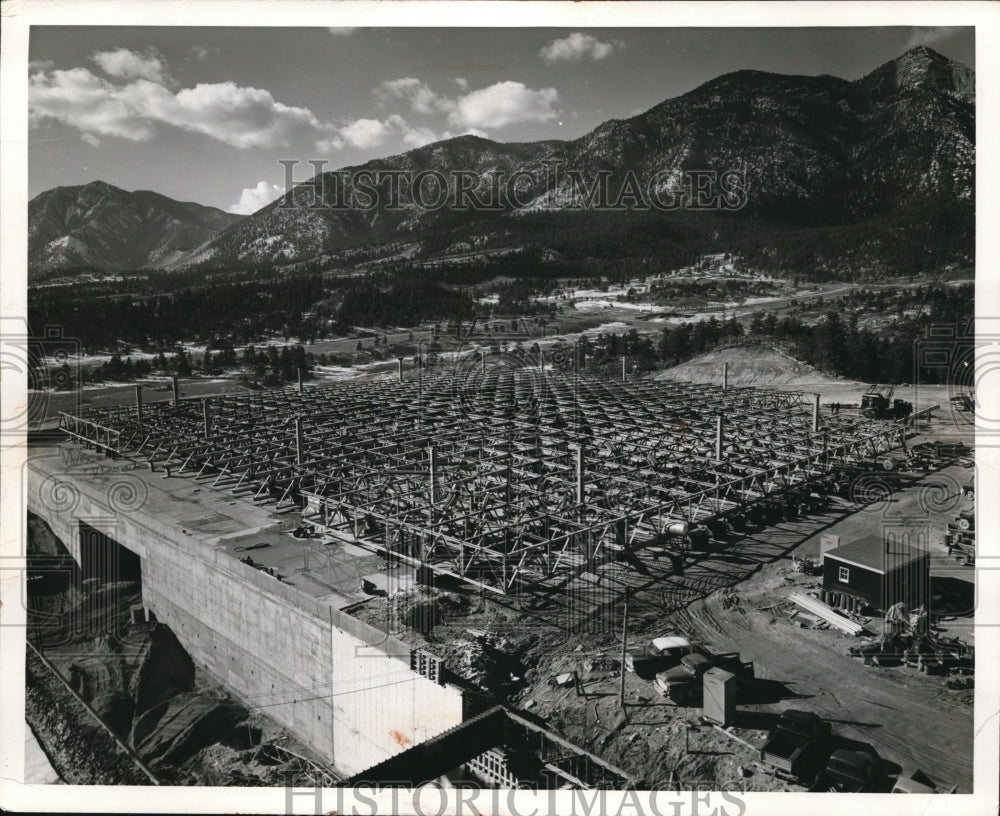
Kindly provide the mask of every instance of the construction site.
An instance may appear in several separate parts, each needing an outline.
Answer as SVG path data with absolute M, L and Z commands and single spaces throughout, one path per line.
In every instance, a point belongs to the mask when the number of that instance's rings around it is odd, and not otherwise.
M 939 404 L 873 410 L 870 398 L 856 407 L 824 404 L 819 394 L 732 385 L 726 366 L 708 383 L 591 377 L 486 353 L 465 355 L 433 371 L 403 365 L 385 379 L 183 399 L 175 378 L 172 398 L 149 402 L 138 385 L 132 404 L 61 413 L 58 433 L 31 449 L 28 512 L 48 526 L 86 577 L 118 582 L 127 567 L 138 588 L 122 626 L 164 626 L 195 663 L 251 711 L 262 712 L 302 744 L 295 755 L 342 783 L 468 779 L 495 787 L 651 788 L 734 785 L 746 790 L 972 790 L 972 731 L 974 499 L 971 429 L 955 428 Z M 168 748 L 149 756 L 124 739 L 153 777 Z M 133 736 L 142 712 L 137 707 L 119 733 Z

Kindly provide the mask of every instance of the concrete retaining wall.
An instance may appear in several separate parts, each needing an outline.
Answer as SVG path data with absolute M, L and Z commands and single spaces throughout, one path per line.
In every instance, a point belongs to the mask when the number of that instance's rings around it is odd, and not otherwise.
M 409 648 L 375 628 L 348 616 L 240 562 L 190 532 L 174 528 L 152 516 L 145 508 L 113 512 L 105 485 L 65 473 L 59 457 L 34 459 L 29 466 L 27 509 L 44 519 L 80 563 L 80 522 L 88 524 L 141 557 L 143 604 L 172 629 L 191 656 L 253 707 L 261 709 L 346 774 L 354 774 L 462 721 L 462 691 L 454 686 L 437 684 L 409 670 Z M 72 501 L 54 502 L 51 480 L 54 476 L 76 489 Z

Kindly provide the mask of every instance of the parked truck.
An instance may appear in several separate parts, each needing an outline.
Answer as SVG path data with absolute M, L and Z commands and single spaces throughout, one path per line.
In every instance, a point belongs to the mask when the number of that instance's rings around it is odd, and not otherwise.
M 974 566 L 975 562 L 975 543 L 964 537 L 951 536 L 950 534 L 946 537 L 946 541 L 948 552 L 948 556 L 961 566 Z
M 625 667 L 627 671 L 633 672 L 642 679 L 651 680 L 660 672 L 667 670 L 681 661 L 683 657 L 697 651 L 687 638 L 678 636 L 664 636 L 655 639 L 645 646 L 640 648 L 631 650 L 626 654 Z
M 874 791 L 885 778 L 882 763 L 875 755 L 867 751 L 839 749 L 833 751 L 828 760 L 824 775 L 826 785 L 836 791 L 853 793 Z
M 830 724 L 813 712 L 795 709 L 789 709 L 781 713 L 775 727 L 767 741 L 761 748 L 761 761 L 783 773 L 801 780 L 819 769 L 829 750 L 831 731 Z
M 968 395 L 963 394 L 961 395 L 955 395 L 950 398 L 950 403 L 953 410 L 961 412 L 970 412 L 974 411 L 974 403 L 972 398 Z
M 657 674 L 654 684 L 660 694 L 670 699 L 678 705 L 687 705 L 700 700 L 703 688 L 702 683 L 705 672 L 712 668 L 721 668 L 734 674 L 737 678 L 738 687 L 754 679 L 754 667 L 752 662 L 745 662 L 740 659 L 739 653 L 726 653 L 715 655 L 693 653 L 683 657 L 677 666 Z
M 862 417 L 873 419 L 886 419 L 899 420 L 906 419 L 913 411 L 912 403 L 898 398 L 891 400 L 896 386 L 885 386 L 873 385 L 867 392 L 862 395 L 860 413 Z
M 971 509 L 967 509 L 959 512 L 954 521 L 954 525 L 958 527 L 959 530 L 968 531 L 975 528 L 975 512 Z

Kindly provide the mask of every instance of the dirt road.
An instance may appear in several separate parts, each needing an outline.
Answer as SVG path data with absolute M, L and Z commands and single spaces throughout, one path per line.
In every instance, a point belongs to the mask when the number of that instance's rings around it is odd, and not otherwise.
M 905 770 L 919 768 L 942 780 L 959 786 L 959 792 L 972 792 L 973 773 L 972 754 L 973 725 L 971 693 L 949 691 L 940 678 L 931 678 L 918 674 L 915 669 L 866 667 L 862 661 L 845 654 L 852 639 L 825 631 L 801 630 L 743 604 L 744 613 L 723 610 L 718 595 L 689 606 L 687 617 L 692 630 L 721 650 L 740 650 L 744 659 L 754 659 L 759 677 L 780 681 L 799 697 L 780 703 L 780 708 L 791 706 L 812 709 L 833 723 L 835 734 L 875 747 L 880 757 L 899 764 Z

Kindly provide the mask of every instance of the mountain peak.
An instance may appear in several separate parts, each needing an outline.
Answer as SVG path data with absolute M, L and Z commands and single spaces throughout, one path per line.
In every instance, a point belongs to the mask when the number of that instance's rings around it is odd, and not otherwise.
M 178 263 L 219 232 L 243 217 L 191 202 L 180 202 L 150 191 L 127 191 L 100 179 L 82 185 L 58 187 L 41 193 L 29 202 L 29 267 L 33 282 L 64 269 L 85 266 L 98 266 L 109 270 L 164 266 Z
M 860 84 L 866 91 L 879 95 L 918 90 L 927 90 L 954 93 L 967 100 L 974 100 L 975 86 L 975 73 L 971 68 L 948 58 L 926 45 L 921 45 L 910 49 L 898 57 L 885 63 L 860 80 Z

